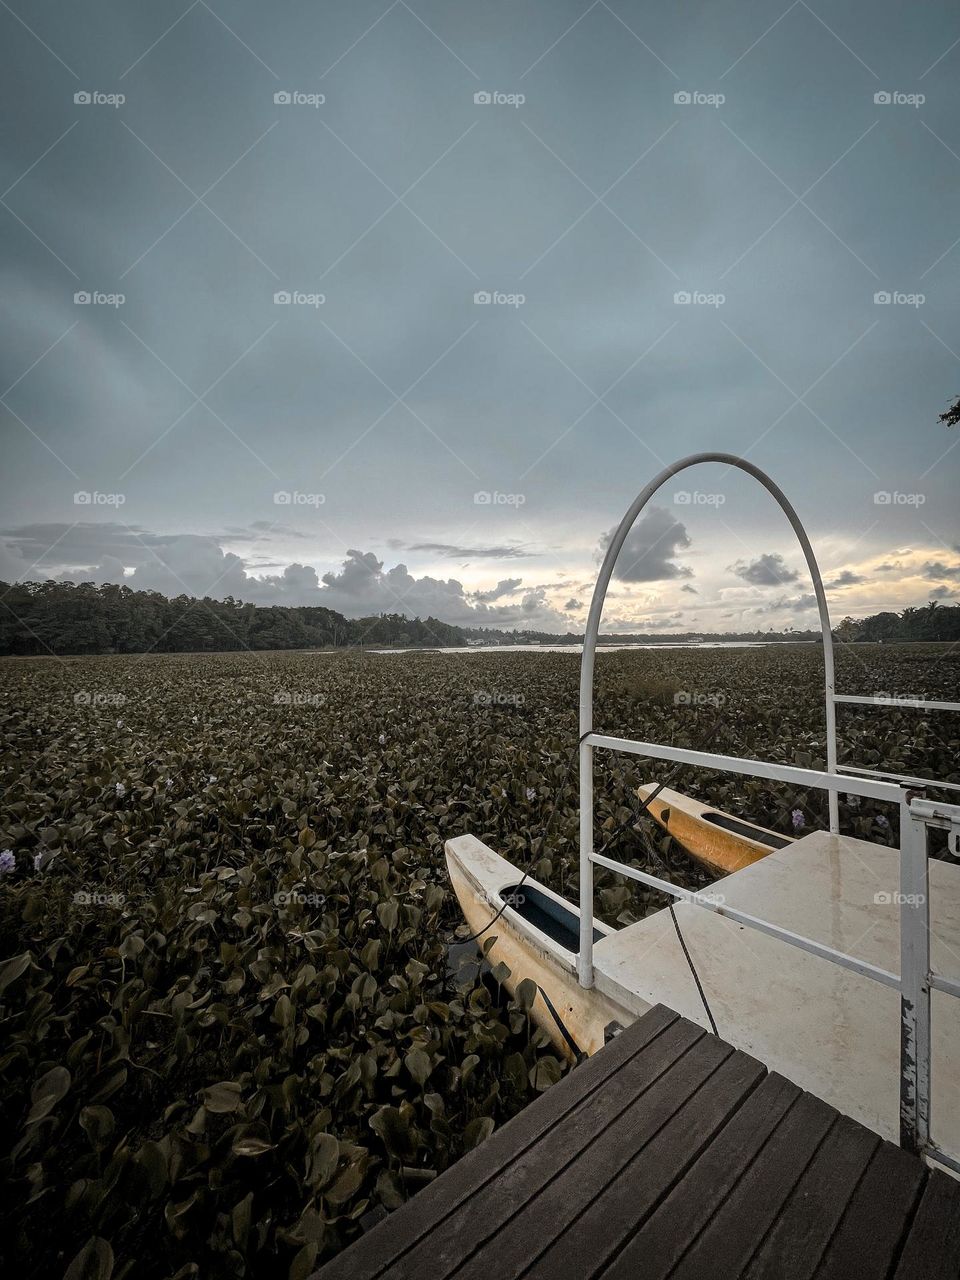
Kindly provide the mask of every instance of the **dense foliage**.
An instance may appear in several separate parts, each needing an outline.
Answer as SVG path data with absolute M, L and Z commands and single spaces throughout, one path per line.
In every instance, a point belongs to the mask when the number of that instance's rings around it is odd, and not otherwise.
M 49 581 L 42 583 L 0 584 L 0 655 L 159 653 L 297 649 L 370 645 L 398 647 L 429 647 L 459 645 L 465 641 L 461 630 L 432 618 L 411 620 L 397 613 L 353 620 L 323 606 L 258 606 L 233 600 L 198 599 L 184 595 L 170 599 L 155 591 L 136 591 L 124 586 Z
M 447 943 L 460 919 L 441 857 L 443 839 L 469 830 L 570 897 L 576 893 L 577 803 L 575 749 L 578 664 L 575 654 L 374 655 L 354 653 L 12 659 L 2 665 L 0 857 L 0 1119 L 6 1139 L 0 1260 L 17 1277 L 302 1277 L 359 1231 L 368 1214 L 392 1208 L 557 1079 L 564 1067 L 526 1017 L 526 1001 L 497 998 L 499 975 L 451 977 Z M 824 765 L 821 655 L 814 645 L 755 649 L 610 652 L 598 659 L 597 724 L 603 730 L 816 766 Z M 852 759 L 960 780 L 956 720 L 887 707 L 843 712 L 842 735 Z M 930 646 L 840 649 L 840 687 L 847 691 L 956 696 L 960 654 Z M 789 833 L 794 809 L 811 829 L 825 820 L 822 799 L 738 778 L 683 771 L 671 783 Z M 638 761 L 598 755 L 597 820 L 608 833 L 629 817 L 628 788 L 644 776 Z M 664 836 L 647 846 L 628 828 L 615 851 L 690 886 L 705 879 Z M 605 872 L 598 876 L 598 907 L 607 921 L 626 923 L 663 904 L 652 893 Z M 895 813 L 843 801 L 843 829 L 880 841 L 896 840 Z M 547 849 L 537 839 L 556 802 L 560 810 Z
M 858 620 L 845 617 L 835 629 L 836 635 L 845 641 L 870 643 L 923 641 L 954 642 L 960 639 L 960 605 L 942 606 L 932 600 L 927 606 L 920 608 L 907 608 L 900 613 L 884 612 Z

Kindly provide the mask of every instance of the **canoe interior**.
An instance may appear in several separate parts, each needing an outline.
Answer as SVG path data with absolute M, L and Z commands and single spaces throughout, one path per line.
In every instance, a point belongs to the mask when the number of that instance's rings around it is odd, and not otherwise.
M 725 813 L 713 812 L 704 812 L 701 816 L 706 821 L 732 833 L 746 837 L 758 843 L 766 845 L 774 849 L 782 849 L 788 847 L 795 842 L 787 837 L 778 836 L 747 822 L 739 820 Z
M 577 954 L 579 950 L 579 916 L 533 885 L 525 883 L 505 887 L 501 891 L 500 897 L 522 918 L 567 950 Z M 604 934 L 594 928 L 594 943 L 602 941 Z

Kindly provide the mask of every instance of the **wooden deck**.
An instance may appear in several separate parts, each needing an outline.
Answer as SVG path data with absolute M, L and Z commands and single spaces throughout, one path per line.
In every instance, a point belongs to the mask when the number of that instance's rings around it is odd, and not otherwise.
M 665 1007 L 657 1006 L 316 1274 L 313 1280 L 531 1280 L 641 1280 L 749 1277 L 753 1280 L 849 1280 L 956 1280 L 960 1274 L 960 1183 L 924 1164 Z

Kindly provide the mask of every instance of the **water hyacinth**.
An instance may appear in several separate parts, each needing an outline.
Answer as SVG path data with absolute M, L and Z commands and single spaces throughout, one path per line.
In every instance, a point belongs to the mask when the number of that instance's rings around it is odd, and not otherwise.
M 806 825 L 805 817 L 801 809 L 797 808 L 792 811 L 791 816 L 791 824 L 795 832 L 801 831 Z
M 121 799 L 125 797 L 126 793 L 126 788 L 125 784 L 121 782 L 117 782 L 115 785 L 115 793 L 117 797 Z
M 578 868 L 577 663 L 572 653 L 402 654 L 235 653 L 80 659 L 85 689 L 113 689 L 128 676 L 137 691 L 130 734 L 117 734 L 114 715 L 75 722 L 76 663 L 9 659 L 7 670 L 24 676 L 0 688 L 0 737 L 6 760 L 0 850 L 17 850 L 15 875 L 0 853 L 0 961 L 31 955 L 4 991 L 4 1104 L 22 1144 L 4 1188 L 4 1215 L 24 1225 L 1 1249 L 12 1276 L 60 1276 L 91 1239 L 109 1240 L 114 1274 L 149 1280 L 192 1274 L 217 1280 L 305 1277 L 361 1231 L 360 1218 L 394 1208 L 525 1106 L 564 1070 L 552 1047 L 495 980 L 448 975 L 448 942 L 463 919 L 447 878 L 442 845 L 450 837 L 472 832 L 517 866 L 569 899 Z M 607 652 L 596 663 L 596 723 L 612 733 L 713 752 L 822 767 L 823 671 L 818 646 L 771 645 L 765 649 Z M 949 778 L 960 755 L 956 717 L 926 719 L 886 706 L 845 732 L 845 750 L 864 761 L 895 740 L 904 773 Z M 691 768 L 670 784 L 717 808 L 794 835 L 788 788 Z M 597 771 L 596 828 L 612 833 L 629 814 L 627 789 L 658 774 L 645 761 Z M 597 918 L 618 927 L 662 907 L 661 898 L 595 868 Z M 915 660 L 893 644 L 877 655 L 876 688 L 908 688 Z M 712 879 L 651 824 L 678 886 L 702 891 Z M 676 689 L 725 689 L 732 714 L 673 700 Z M 50 1109 L 42 1123 L 23 1130 L 38 1082 L 52 1071 Z M 275 704 L 273 689 L 313 689 L 323 666 L 323 704 Z M 843 831 L 869 839 L 887 839 L 876 819 L 844 810 Z M 826 795 L 812 791 L 804 800 L 805 831 L 827 828 Z M 937 668 L 944 698 L 960 681 L 960 655 L 943 649 Z M 837 686 L 854 691 L 862 657 L 840 653 Z M 524 704 L 475 700 L 476 692 L 523 688 Z M 644 856 L 628 829 L 607 851 L 613 856 Z M 231 779 L 214 799 L 205 794 L 210 777 Z M 538 841 L 555 800 L 556 817 L 544 849 Z M 78 891 L 101 905 L 77 907 Z
M 12 850 L 8 849 L 4 849 L 0 854 L 0 875 L 4 875 L 12 873 L 16 868 L 16 859 Z

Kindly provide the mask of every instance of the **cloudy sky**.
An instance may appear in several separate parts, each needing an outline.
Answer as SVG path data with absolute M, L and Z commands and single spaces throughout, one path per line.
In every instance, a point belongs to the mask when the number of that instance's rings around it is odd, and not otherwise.
M 0 5 L 2 75 L 0 427 L 4 453 L 0 579 L 75 578 L 268 602 L 323 603 L 354 616 L 381 610 L 437 615 L 450 622 L 580 629 L 604 541 L 638 490 L 667 462 L 702 449 L 739 453 L 770 473 L 795 503 L 821 560 L 835 617 L 954 598 L 960 593 L 959 438 L 936 421 L 960 388 L 960 12 L 954 3 L 859 0 L 655 4 L 629 0 L 349 0 L 102 0 Z M 809 625 L 816 620 L 802 560 L 785 519 L 754 481 L 714 464 L 686 473 L 663 488 L 626 545 L 605 614 L 608 629 L 713 630 Z

